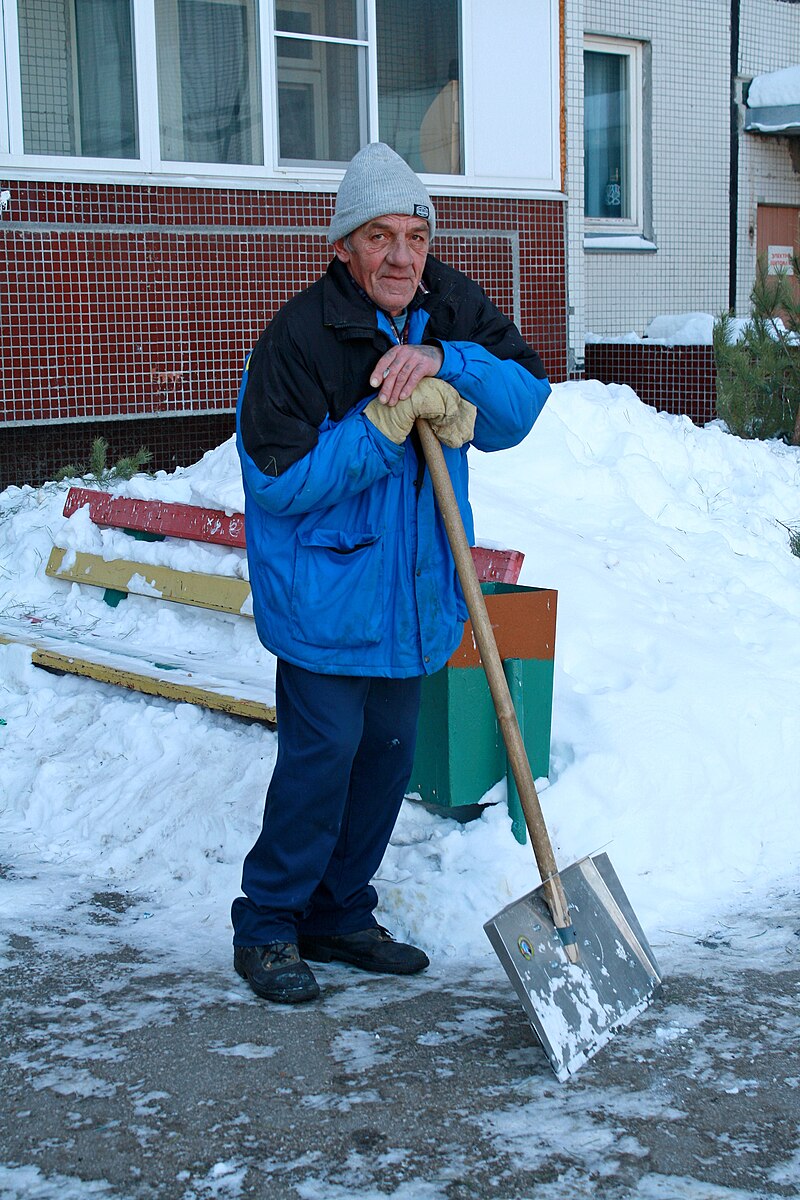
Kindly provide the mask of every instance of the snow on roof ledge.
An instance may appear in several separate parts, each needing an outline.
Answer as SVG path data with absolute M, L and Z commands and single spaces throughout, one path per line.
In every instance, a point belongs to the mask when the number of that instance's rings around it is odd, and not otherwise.
M 745 117 L 745 129 L 753 132 L 800 136 L 800 66 L 791 66 L 783 69 L 758 76 L 753 79 L 748 90 Z

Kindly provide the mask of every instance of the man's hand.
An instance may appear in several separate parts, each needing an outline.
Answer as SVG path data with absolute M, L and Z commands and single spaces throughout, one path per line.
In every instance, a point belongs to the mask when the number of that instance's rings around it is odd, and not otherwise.
M 452 448 L 460 447 L 472 438 L 477 410 L 473 405 L 463 399 L 453 387 L 441 380 L 430 378 L 422 381 L 409 397 L 391 406 L 382 404 L 379 399 L 372 400 L 365 408 L 364 415 L 386 436 L 399 445 L 403 443 L 411 431 L 417 417 L 424 417 L 430 421 L 431 427 L 441 442 Z
M 370 386 L 379 389 L 379 402 L 393 408 L 399 401 L 408 399 L 422 378 L 436 376 L 444 360 L 443 352 L 438 345 L 415 345 L 395 345 L 381 357 L 371 375 Z

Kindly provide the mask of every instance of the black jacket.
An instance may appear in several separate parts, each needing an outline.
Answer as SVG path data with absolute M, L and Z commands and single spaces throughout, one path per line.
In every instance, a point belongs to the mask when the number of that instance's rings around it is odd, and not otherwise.
M 392 344 L 378 327 L 376 309 L 355 285 L 345 265 L 335 258 L 322 278 L 288 302 L 275 316 L 255 346 L 250 360 L 249 377 L 241 409 L 241 433 L 246 451 L 264 474 L 278 476 L 317 445 L 318 427 L 327 416 L 337 421 L 373 390 L 369 382 L 373 366 Z M 480 287 L 466 276 L 429 255 L 423 275 L 423 286 L 415 301 L 429 313 L 425 341 L 471 341 L 485 348 L 500 360 L 513 359 L 537 378 L 546 377 L 539 355 L 525 343 L 515 325 L 494 306 Z

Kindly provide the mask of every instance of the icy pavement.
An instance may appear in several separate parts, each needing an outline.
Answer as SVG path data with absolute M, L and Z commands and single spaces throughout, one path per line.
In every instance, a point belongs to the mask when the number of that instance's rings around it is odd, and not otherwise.
M 131 942 L 133 897 L 108 891 L 90 893 L 45 924 L 23 930 L 0 919 L 4 945 L 0 1038 L 3 1044 L 0 1200 L 233 1200 L 240 1196 L 266 1200 L 624 1200 L 748 1200 L 800 1196 L 800 893 L 774 895 L 765 919 L 736 917 L 700 938 L 676 936 L 658 950 L 668 978 L 654 1005 L 566 1084 L 557 1084 L 498 963 L 475 967 L 437 962 L 425 976 L 404 980 L 365 976 L 341 965 L 317 968 L 324 1000 L 298 1009 L 264 1005 L 223 963 L 227 951 L 209 949 L 208 961 L 147 953 Z M 7 870 L 0 883 L 7 895 L 26 883 Z

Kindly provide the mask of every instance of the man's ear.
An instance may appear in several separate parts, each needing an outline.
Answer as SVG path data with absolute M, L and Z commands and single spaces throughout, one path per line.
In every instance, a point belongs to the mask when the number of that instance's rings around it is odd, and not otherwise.
M 350 252 L 345 245 L 345 239 L 337 239 L 333 244 L 333 248 L 337 258 L 344 263 L 349 263 L 351 256 Z

